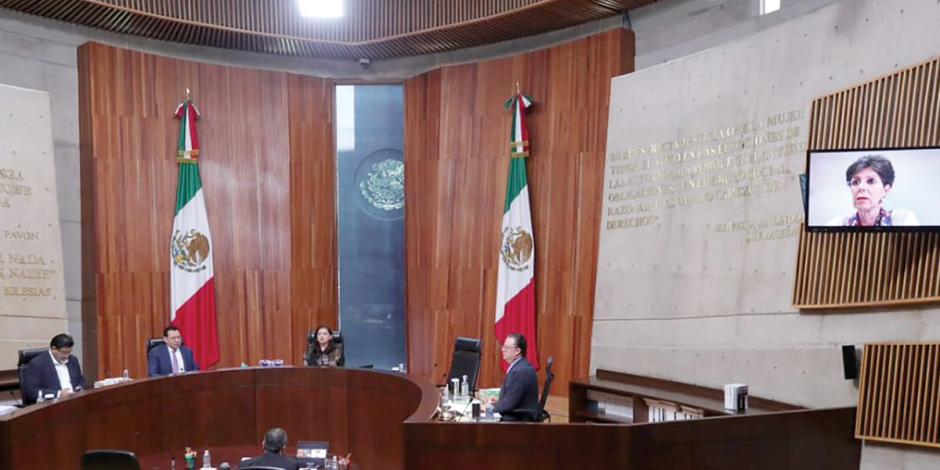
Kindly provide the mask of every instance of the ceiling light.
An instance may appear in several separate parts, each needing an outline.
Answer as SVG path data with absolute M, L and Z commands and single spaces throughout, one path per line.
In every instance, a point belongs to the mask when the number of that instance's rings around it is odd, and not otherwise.
M 344 0 L 297 0 L 298 9 L 301 16 L 309 18 L 340 18 L 344 16 Z

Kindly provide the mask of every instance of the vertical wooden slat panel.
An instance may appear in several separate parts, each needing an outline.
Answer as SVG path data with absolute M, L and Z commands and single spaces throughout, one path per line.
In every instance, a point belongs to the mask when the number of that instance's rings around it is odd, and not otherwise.
M 940 302 L 939 237 L 929 232 L 897 233 L 844 232 L 840 233 L 803 233 L 800 240 L 793 297 L 795 306 L 802 309 L 893 305 L 933 302 Z M 940 60 L 939 58 L 813 101 L 807 145 L 812 149 L 855 148 L 882 148 L 894 146 L 940 146 Z
M 856 426 L 856 437 L 862 439 L 936 447 L 940 447 L 940 441 L 937 434 L 940 429 L 940 369 L 940 343 L 882 343 L 865 345 L 859 384 L 859 401 Z

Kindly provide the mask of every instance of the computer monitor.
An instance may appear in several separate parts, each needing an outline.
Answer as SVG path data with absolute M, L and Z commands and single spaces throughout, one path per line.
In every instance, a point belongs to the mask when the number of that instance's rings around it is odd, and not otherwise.
M 327 455 L 329 447 L 329 443 L 324 441 L 299 441 L 297 445 L 297 460 L 308 467 L 318 468 L 324 465 Z

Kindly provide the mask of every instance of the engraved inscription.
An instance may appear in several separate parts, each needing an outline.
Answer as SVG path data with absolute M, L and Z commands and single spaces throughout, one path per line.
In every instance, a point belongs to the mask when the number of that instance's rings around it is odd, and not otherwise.
M 790 189 L 798 183 L 795 169 L 791 167 L 791 158 L 804 152 L 805 146 L 801 128 L 806 116 L 804 110 L 789 110 L 751 121 L 730 124 L 694 135 L 652 144 L 647 144 L 608 154 L 605 221 L 603 227 L 608 230 L 657 226 L 662 211 L 760 195 Z M 746 231 L 748 242 L 792 237 L 796 235 L 800 219 L 781 227 Z M 766 223 L 759 220 L 745 223 L 756 225 Z M 715 229 L 719 233 L 729 233 L 733 231 Z

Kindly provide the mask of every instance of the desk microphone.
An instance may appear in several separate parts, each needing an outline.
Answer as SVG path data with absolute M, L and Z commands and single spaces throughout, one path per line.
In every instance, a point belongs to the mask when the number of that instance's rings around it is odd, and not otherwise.
M 229 463 L 225 462 L 224 462 L 219 465 L 218 470 L 231 470 Z

